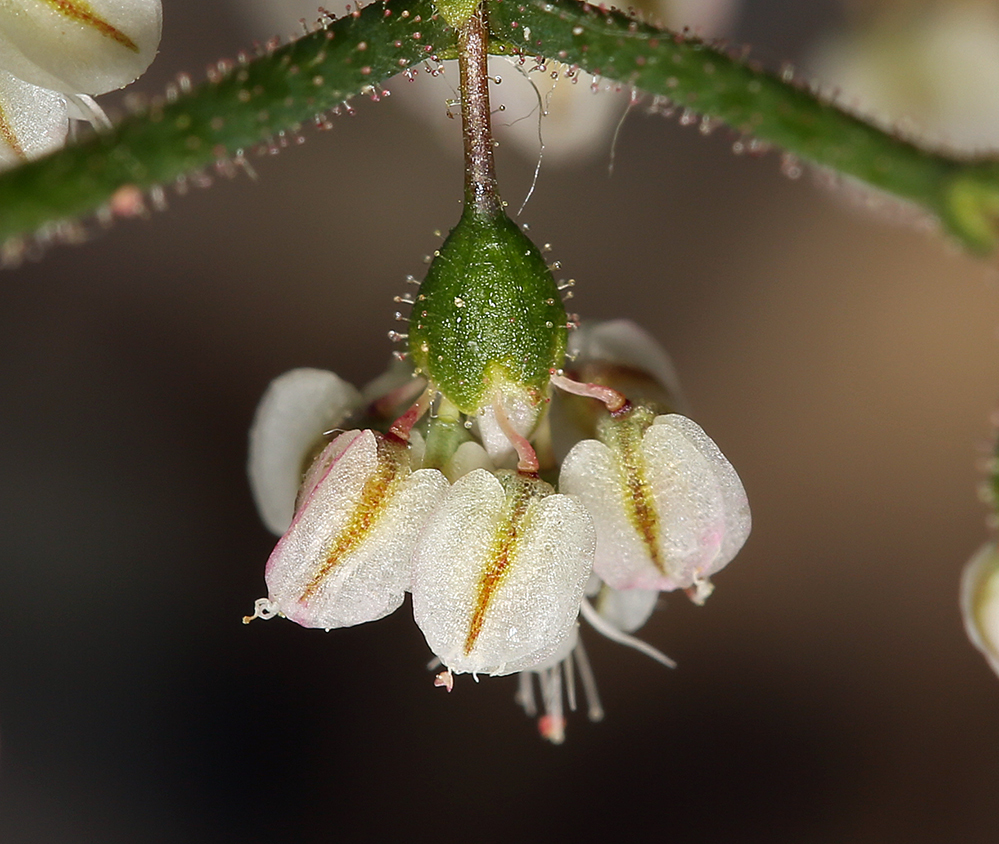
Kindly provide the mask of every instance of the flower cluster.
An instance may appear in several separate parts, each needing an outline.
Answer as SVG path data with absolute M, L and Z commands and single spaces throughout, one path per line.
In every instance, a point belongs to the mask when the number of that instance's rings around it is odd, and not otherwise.
M 249 470 L 254 496 L 267 527 L 282 535 L 266 566 L 268 597 L 258 601 L 253 618 L 282 615 L 302 625 L 330 629 L 375 620 L 395 611 L 410 592 L 415 619 L 443 670 L 436 680 L 451 689 L 454 674 L 520 675 L 519 701 L 530 714 L 536 712 L 532 676 L 539 675 L 545 712 L 539 723 L 544 736 L 557 743 L 564 735 L 562 704 L 563 669 L 571 686 L 574 665 L 588 695 L 591 718 L 600 716 L 600 704 L 577 630 L 579 613 L 601 632 L 670 664 L 664 655 L 629 636 L 651 615 L 659 592 L 683 589 L 698 603 L 710 593 L 710 577 L 734 557 L 750 531 L 746 494 L 733 468 L 699 426 L 677 412 L 679 397 L 670 361 L 653 340 L 631 322 L 584 325 L 570 335 L 565 369 L 551 372 L 544 396 L 502 378 L 474 412 L 463 412 L 408 362 L 399 361 L 360 393 L 330 371 L 296 369 L 273 381 L 261 403 L 251 432 Z
M 160 38 L 162 17 L 161 0 L 7 0 L 0 5 L 0 168 L 49 152 L 66 141 L 70 118 L 86 120 L 97 125 L 109 125 L 106 117 L 90 96 L 105 93 L 128 84 L 145 71 L 156 54 Z

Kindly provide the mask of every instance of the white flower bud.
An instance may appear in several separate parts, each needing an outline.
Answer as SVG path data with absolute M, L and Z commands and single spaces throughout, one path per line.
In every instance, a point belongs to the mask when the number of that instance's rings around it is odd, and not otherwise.
M 581 505 L 568 496 L 555 494 L 545 482 L 512 473 L 499 473 L 503 481 L 487 471 L 477 468 L 458 480 L 428 524 L 414 556 L 412 592 L 415 618 L 433 651 L 451 672 L 502 675 L 533 668 L 554 656 L 574 630 L 584 587 L 591 571 L 594 537 L 591 520 Z

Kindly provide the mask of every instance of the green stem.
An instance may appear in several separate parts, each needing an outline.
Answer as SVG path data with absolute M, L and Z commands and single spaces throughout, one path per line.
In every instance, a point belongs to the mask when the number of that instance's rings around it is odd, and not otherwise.
M 257 146 L 281 140 L 284 132 L 296 132 L 311 119 L 320 124 L 328 111 L 414 64 L 454 50 L 455 34 L 438 16 L 431 0 L 390 0 L 372 5 L 267 54 L 237 65 L 171 101 L 157 100 L 144 112 L 129 117 L 110 131 L 0 175 L 0 242 L 34 231 L 48 223 L 75 218 L 106 205 L 120 188 L 133 186 L 143 191 L 210 167 L 225 166 Z
M 144 191 L 215 166 L 229 167 L 249 150 L 282 138 L 341 103 L 426 58 L 456 56 L 456 32 L 438 15 L 431 0 L 388 0 L 370 6 L 286 46 L 236 66 L 175 99 L 154 101 L 146 112 L 129 117 L 111 131 L 0 175 L 0 243 L 111 205 L 127 210 L 135 189 Z M 799 85 L 754 67 L 716 47 L 571 0 L 486 0 L 491 49 L 561 61 L 652 94 L 765 143 L 780 146 L 792 156 L 853 177 L 924 207 L 970 250 L 984 255 L 999 246 L 999 158 L 958 158 L 926 149 L 879 129 L 834 106 Z M 441 0 L 442 7 L 460 29 L 475 6 L 470 0 Z
M 723 122 L 742 134 L 782 148 L 793 156 L 859 179 L 875 187 L 920 204 L 941 219 L 948 230 L 973 251 L 985 254 L 996 248 L 999 213 L 999 160 L 956 158 L 922 148 L 886 132 L 834 106 L 806 88 L 755 67 L 717 47 L 632 20 L 625 15 L 569 0 L 490 0 L 489 23 L 493 38 L 507 42 L 504 52 L 554 59 L 661 97 L 713 121 Z

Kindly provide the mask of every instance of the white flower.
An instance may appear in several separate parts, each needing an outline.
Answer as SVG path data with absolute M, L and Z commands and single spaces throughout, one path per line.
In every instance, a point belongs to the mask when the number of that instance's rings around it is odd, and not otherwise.
M 593 721 L 604 714 L 579 630 L 580 615 L 600 633 L 672 667 L 671 659 L 632 635 L 652 614 L 661 590 L 685 589 L 699 603 L 710 593 L 709 577 L 729 562 L 745 541 L 751 524 L 745 494 L 735 470 L 697 424 L 671 411 L 682 403 L 671 363 L 657 343 L 633 323 L 621 321 L 583 326 L 573 338 L 565 371 L 550 374 L 556 412 L 548 416 L 544 396 L 522 408 L 502 396 L 483 410 L 465 414 L 399 362 L 359 393 L 331 373 L 298 369 L 275 380 L 261 401 L 251 434 L 250 478 L 261 514 L 273 530 L 289 526 L 267 562 L 268 597 L 258 601 L 254 618 L 282 615 L 307 627 L 333 628 L 377 619 L 395 610 L 411 592 L 415 619 L 443 670 L 435 682 L 451 690 L 454 674 L 519 675 L 517 699 L 529 715 L 537 715 L 534 676 L 541 690 L 540 732 L 555 744 L 565 739 L 565 706 L 576 708 L 575 680 L 578 675 Z M 328 435 L 346 421 L 353 429 L 340 434 L 303 470 Z M 558 492 L 538 475 L 554 478 L 564 451 Z M 516 472 L 500 466 L 513 453 L 519 459 Z
M 358 624 L 388 615 L 401 605 L 411 582 L 410 561 L 422 528 L 448 488 L 442 472 L 426 469 L 411 470 L 409 448 L 406 444 L 368 430 L 354 431 L 339 435 L 316 460 L 303 485 L 301 505 L 287 533 L 281 538 L 268 561 L 265 577 L 269 592 L 268 599 L 257 604 L 260 614 L 279 613 L 304 626 L 327 629 Z
M 960 604 L 965 627 L 969 639 L 984 655 L 993 671 L 999 676 L 999 553 L 994 542 L 988 542 L 979 549 L 965 567 L 962 577 L 960 592 Z
M 0 166 L 8 166 L 60 146 L 66 138 L 70 117 L 99 122 L 107 120 L 89 97 L 123 87 L 145 71 L 154 57 L 160 40 L 162 13 L 160 0 L 4 0 L 0 5 Z
M 414 557 L 412 590 L 415 619 L 433 651 L 450 672 L 501 675 L 532 668 L 554 656 L 575 626 L 583 591 L 592 569 L 594 538 L 591 520 L 579 503 L 566 495 L 557 495 L 547 483 L 511 472 L 492 473 L 477 468 L 458 480 L 429 522 Z
M 743 545 L 751 529 L 747 498 L 738 475 L 711 439 L 691 419 L 675 414 L 657 416 L 637 411 L 628 419 L 607 418 L 599 427 L 601 440 L 583 440 L 572 449 L 561 468 L 559 488 L 582 499 L 597 527 L 597 548 L 594 569 L 604 582 L 617 589 L 693 589 L 697 601 L 710 595 L 709 577 L 727 564 Z

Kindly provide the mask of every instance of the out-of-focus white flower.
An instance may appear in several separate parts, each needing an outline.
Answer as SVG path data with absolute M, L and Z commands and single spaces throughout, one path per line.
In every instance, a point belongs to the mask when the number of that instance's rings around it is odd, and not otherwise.
M 999 7 L 991 0 L 908 0 L 904 2 L 862 7 L 861 18 L 850 31 L 829 39 L 818 47 L 808 69 L 827 87 L 839 89 L 838 102 L 890 127 L 896 127 L 930 144 L 940 144 L 965 153 L 999 147 Z
M 537 158 L 543 141 L 545 163 L 571 162 L 608 151 L 611 134 L 628 104 L 629 94 L 615 84 L 603 84 L 581 70 L 567 76 L 568 67 L 552 61 L 539 70 L 532 61 L 522 64 L 494 56 L 489 63 L 490 75 L 503 81 L 493 88 L 494 109 L 493 129 L 500 143 L 509 143 L 530 159 Z M 448 117 L 448 101 L 457 102 L 457 64 L 449 61 L 435 78 L 421 72 L 417 84 L 410 86 L 405 79 L 394 80 L 389 86 L 403 104 L 436 127 L 444 144 L 460 152 L 460 142 Z M 631 5 L 648 20 L 679 30 L 687 28 L 694 33 L 708 38 L 723 35 L 733 19 L 739 0 L 645 0 Z M 313 0 L 239 0 L 240 8 L 247 10 L 264 34 L 302 32 L 298 19 L 310 22 L 318 15 Z M 338 16 L 344 13 L 343 3 L 325 5 Z
M 65 142 L 71 117 L 100 123 L 107 120 L 89 97 L 122 87 L 144 72 L 154 57 L 160 40 L 162 13 L 160 0 L 5 0 L 0 6 L 0 168 L 43 154 Z
M 979 549 L 965 567 L 962 577 L 960 592 L 960 604 L 966 632 L 970 640 L 984 655 L 993 671 L 999 676 L 999 554 L 995 542 L 988 542 Z

